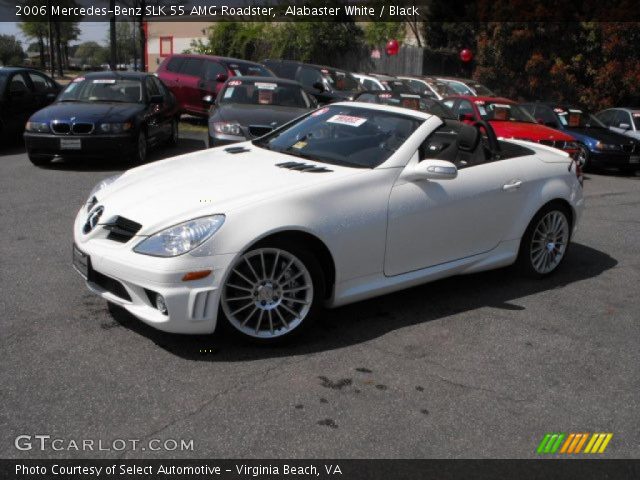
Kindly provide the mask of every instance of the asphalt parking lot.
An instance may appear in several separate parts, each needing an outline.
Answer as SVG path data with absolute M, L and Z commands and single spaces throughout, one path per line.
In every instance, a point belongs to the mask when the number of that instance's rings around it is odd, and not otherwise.
M 70 264 L 73 218 L 95 182 L 127 167 L 111 161 L 58 163 L 45 170 L 31 166 L 21 146 L 0 150 L 0 210 L 2 214 L 2 247 L 0 255 L 0 432 L 0 458 L 136 458 L 149 457 L 294 458 L 535 457 L 538 443 L 546 432 L 612 432 L 614 436 L 604 457 L 640 458 L 640 239 L 640 177 L 589 174 L 585 183 L 587 210 L 564 267 L 553 277 L 540 281 L 528 281 L 507 270 L 450 279 L 327 312 L 324 321 L 294 346 L 273 348 L 249 346 L 225 335 L 193 337 L 166 334 L 152 330 L 88 292 Z M 21 451 L 14 447 L 15 436 L 40 434 L 69 440 L 160 439 L 193 439 L 193 451 Z M 150 161 L 205 146 L 194 136 L 182 138 L 177 147 L 152 153 Z

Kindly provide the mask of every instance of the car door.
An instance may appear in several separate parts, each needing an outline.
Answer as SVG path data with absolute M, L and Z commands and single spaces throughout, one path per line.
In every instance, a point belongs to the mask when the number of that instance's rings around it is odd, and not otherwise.
M 225 66 L 218 62 L 211 60 L 206 60 L 203 78 L 201 85 L 201 98 L 209 94 L 216 98 L 218 93 L 220 92 L 230 74 L 229 70 Z M 203 105 L 204 109 L 208 110 L 208 105 Z
M 392 276 L 438 265 L 490 251 L 506 238 L 510 227 L 524 205 L 525 197 L 519 187 L 524 184 L 518 158 L 472 164 L 459 168 L 457 178 L 447 180 L 406 180 L 400 175 L 389 196 L 387 243 L 384 265 L 384 275 Z M 457 149 L 459 132 L 455 128 L 445 124 L 427 138 L 410 163 L 429 158 L 452 160 Z
M 612 119 L 610 127 L 615 132 L 623 134 L 628 134 L 633 124 L 631 116 L 628 111 L 620 110 L 615 110 L 615 113 Z
M 206 109 L 203 104 L 202 97 L 201 83 L 203 79 L 204 69 L 204 59 L 198 58 L 186 58 L 180 69 L 180 75 L 178 80 L 179 84 L 180 97 L 182 101 L 183 108 L 190 113 L 201 114 L 206 114 Z
M 38 72 L 28 72 L 28 76 L 31 83 L 34 96 L 34 107 L 38 110 L 43 108 L 52 103 L 55 99 L 57 97 L 58 89 L 57 85 L 51 80 Z
M 21 131 L 29 118 L 37 109 L 35 104 L 33 92 L 32 93 L 30 82 L 24 73 L 18 72 L 9 77 L 7 84 L 6 95 L 7 121 L 9 129 L 17 131 Z

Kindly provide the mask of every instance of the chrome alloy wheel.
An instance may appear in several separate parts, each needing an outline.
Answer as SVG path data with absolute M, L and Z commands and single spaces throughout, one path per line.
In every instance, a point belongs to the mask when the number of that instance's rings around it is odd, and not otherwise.
M 569 238 L 569 224 L 565 215 L 561 212 L 557 210 L 552 210 L 541 218 L 534 231 L 530 251 L 530 258 L 533 269 L 540 274 L 546 274 L 552 272 L 560 263 L 565 253 Z
M 580 145 L 578 151 L 576 158 L 576 159 L 582 168 L 584 168 L 588 166 L 589 156 L 589 152 L 586 146 L 582 145 Z
M 275 338 L 288 334 L 302 323 L 311 309 L 314 294 L 312 278 L 307 268 L 302 261 L 288 251 L 277 248 L 259 248 L 243 254 L 234 265 L 223 288 L 221 301 L 223 310 L 228 320 L 236 329 L 249 336 L 259 338 Z

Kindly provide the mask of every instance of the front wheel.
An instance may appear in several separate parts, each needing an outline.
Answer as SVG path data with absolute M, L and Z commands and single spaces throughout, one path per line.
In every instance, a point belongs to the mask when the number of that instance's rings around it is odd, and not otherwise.
M 131 158 L 132 162 L 136 164 L 143 164 L 145 161 L 147 156 L 148 144 L 147 136 L 143 129 L 139 131 L 136 141 L 135 149 L 133 154 Z
M 522 239 L 517 263 L 523 273 L 531 277 L 543 277 L 556 271 L 566 255 L 570 239 L 570 223 L 569 216 L 566 206 L 559 204 L 551 204 L 537 213 L 530 223 Z
M 227 321 L 235 331 L 255 342 L 264 343 L 278 343 L 296 336 L 309 327 L 318 315 L 324 295 L 324 281 L 321 268 L 313 255 L 306 251 L 290 245 L 270 245 L 259 248 L 255 248 L 241 255 L 233 265 L 222 290 L 221 307 Z
M 578 148 L 576 159 L 580 164 L 583 171 L 587 170 L 591 167 L 590 162 L 590 154 L 588 148 L 584 145 L 580 144 Z

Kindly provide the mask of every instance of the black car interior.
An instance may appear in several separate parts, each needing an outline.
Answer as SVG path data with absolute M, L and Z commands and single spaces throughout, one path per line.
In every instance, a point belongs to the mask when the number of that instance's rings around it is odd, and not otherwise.
M 507 142 L 497 140 L 491 126 L 485 122 L 477 122 L 472 126 L 461 122 L 450 120 L 444 120 L 444 124 L 441 126 L 424 141 L 419 150 L 420 160 L 429 159 L 438 159 L 452 162 L 460 169 L 500 160 L 526 155 L 531 155 L 536 152 L 525 147 Z

